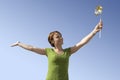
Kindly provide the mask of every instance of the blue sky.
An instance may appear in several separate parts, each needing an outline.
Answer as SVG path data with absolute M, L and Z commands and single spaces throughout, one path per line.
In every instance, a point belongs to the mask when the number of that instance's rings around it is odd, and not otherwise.
M 66 48 L 72 46 L 85 37 L 88 33 L 92 31 L 92 30 L 99 21 L 99 15 L 97 18 L 94 14 L 94 9 L 97 5 L 101 4 L 103 7 L 103 11 L 102 18 L 104 25 L 102 32 L 102 36 L 99 40 L 98 34 L 96 34 L 92 40 L 86 45 L 80 49 L 80 50 L 70 57 L 69 72 L 69 76 L 70 80 L 120 80 L 120 47 L 119 43 L 120 39 L 119 33 L 120 35 L 120 18 L 119 14 L 120 14 L 119 10 L 120 4 L 119 6 L 120 1 L 118 0 L 0 0 L 0 49 L 0 80 L 45 80 L 47 72 L 47 57 L 42 55 L 39 55 L 29 51 L 23 49 L 19 47 L 10 47 L 11 44 L 17 41 L 20 41 L 24 43 L 36 46 L 41 48 L 50 47 L 51 47 L 48 42 L 47 40 L 48 34 L 52 31 L 56 30 L 60 31 L 63 35 L 64 39 L 64 43 L 63 48 Z

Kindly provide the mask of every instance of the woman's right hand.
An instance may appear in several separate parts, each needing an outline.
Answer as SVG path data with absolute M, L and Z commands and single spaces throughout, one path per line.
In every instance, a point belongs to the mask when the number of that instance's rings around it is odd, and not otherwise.
M 18 44 L 21 42 L 19 41 L 16 42 L 11 45 L 11 47 L 18 46 Z
M 103 27 L 103 23 L 101 19 L 100 20 L 99 22 L 94 29 L 95 32 L 99 32 L 102 28 Z

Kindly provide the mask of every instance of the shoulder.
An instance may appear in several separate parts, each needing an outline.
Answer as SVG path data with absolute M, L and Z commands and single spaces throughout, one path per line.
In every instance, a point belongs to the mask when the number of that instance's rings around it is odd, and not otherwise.
M 75 47 L 69 47 L 65 49 L 65 51 L 69 52 L 70 56 L 71 55 L 77 51 L 77 48 Z
M 52 52 L 50 51 L 53 51 L 53 49 L 51 48 L 45 48 L 46 55 L 47 55 Z
M 67 48 L 66 49 L 65 47 L 64 52 L 70 56 L 71 54 L 71 48 L 69 47 Z
M 64 51 L 70 52 L 70 48 L 71 50 L 70 46 L 69 48 L 65 48 Z
M 53 49 L 51 48 L 45 48 L 45 51 L 48 52 Z

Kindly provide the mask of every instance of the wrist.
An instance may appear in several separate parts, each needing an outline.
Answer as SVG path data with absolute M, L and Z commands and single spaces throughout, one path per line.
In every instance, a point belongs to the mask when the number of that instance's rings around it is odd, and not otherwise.
M 92 34 L 95 35 L 97 32 L 98 31 L 93 30 Z

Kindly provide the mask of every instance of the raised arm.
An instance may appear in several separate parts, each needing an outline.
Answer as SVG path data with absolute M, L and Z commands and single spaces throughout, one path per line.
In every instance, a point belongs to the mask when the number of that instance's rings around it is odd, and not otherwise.
M 102 28 L 103 24 L 101 20 L 100 21 L 90 33 L 79 42 L 75 45 L 72 47 L 71 48 L 71 54 L 76 52 L 77 51 L 83 46 L 89 42 L 97 32 L 99 32 Z
M 34 47 L 30 45 L 25 44 L 18 41 L 17 42 L 11 45 L 11 47 L 18 46 L 30 51 L 32 51 L 39 54 L 44 55 L 46 55 L 45 49 L 41 49 L 41 48 Z

